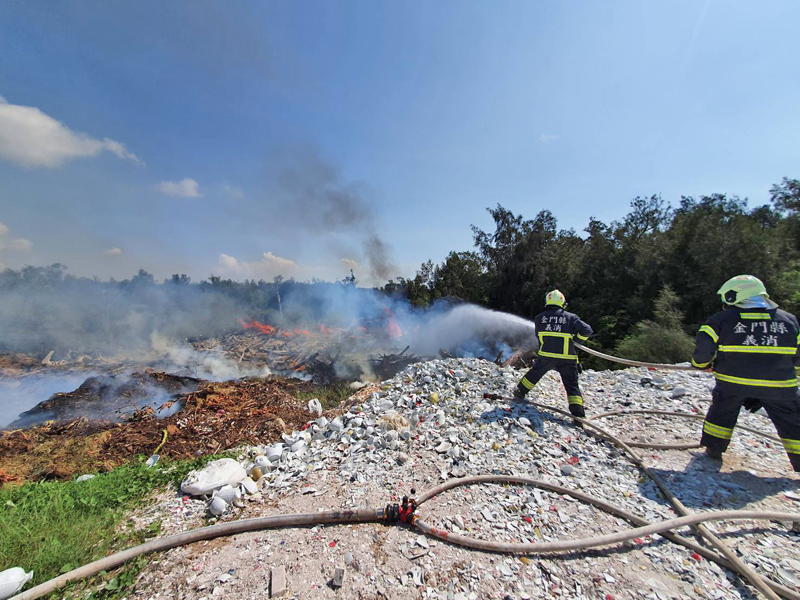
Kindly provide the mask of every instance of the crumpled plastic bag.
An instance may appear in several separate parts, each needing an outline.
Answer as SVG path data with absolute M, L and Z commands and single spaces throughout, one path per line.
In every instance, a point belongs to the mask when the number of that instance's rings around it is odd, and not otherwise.
M 308 409 L 312 414 L 316 414 L 317 416 L 321 416 L 323 412 L 323 408 L 319 399 L 315 398 L 308 401 Z
M 209 463 L 203 469 L 190 471 L 181 485 L 182 492 L 193 496 L 207 495 L 226 485 L 235 486 L 247 476 L 244 468 L 235 460 L 228 458 L 223 458 Z
M 18 593 L 33 577 L 33 571 L 27 572 L 27 574 L 23 568 L 16 567 L 0 572 L 0 600 L 4 600 Z

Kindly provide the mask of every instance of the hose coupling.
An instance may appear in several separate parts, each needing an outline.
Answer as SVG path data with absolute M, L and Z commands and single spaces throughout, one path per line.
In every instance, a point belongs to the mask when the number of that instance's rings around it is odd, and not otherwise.
M 388 523 L 402 523 L 413 527 L 416 517 L 414 513 L 416 509 L 417 505 L 416 501 L 405 496 L 403 496 L 401 504 L 388 504 L 384 511 L 384 520 Z

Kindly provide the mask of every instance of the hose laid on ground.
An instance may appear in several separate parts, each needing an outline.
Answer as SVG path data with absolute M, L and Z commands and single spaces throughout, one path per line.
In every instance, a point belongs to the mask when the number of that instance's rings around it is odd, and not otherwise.
M 350 511 L 328 511 L 315 513 L 293 514 L 254 518 L 228 522 L 200 528 L 147 542 L 138 546 L 121 551 L 68 572 L 14 596 L 11 600 L 30 600 L 48 595 L 62 588 L 69 583 L 113 569 L 138 556 L 181 546 L 200 541 L 252 531 L 272 528 L 298 526 L 313 526 L 321 524 L 333 524 L 378 522 L 383 520 L 383 509 L 362 509 Z
M 603 437 L 622 448 L 636 465 L 658 485 L 664 495 L 681 515 L 686 516 L 693 514 L 669 489 L 663 480 L 655 473 L 645 465 L 641 457 L 626 443 L 589 420 L 573 416 L 568 412 L 552 406 L 531 401 L 530 404 L 569 417 L 584 426 L 595 430 Z M 725 556 L 734 566 L 736 571 L 745 576 L 751 583 L 755 587 L 771 600 L 778 600 L 778 596 L 773 592 L 763 578 L 745 563 L 708 529 L 703 524 L 699 523 L 694 525 L 695 530 L 704 537 L 711 545 Z
M 640 526 L 648 526 L 653 524 L 636 515 L 607 502 L 580 492 L 551 483 L 520 476 L 486 475 L 488 476 L 475 476 L 459 479 L 452 479 L 424 493 L 418 500 L 418 505 L 443 492 L 462 485 L 482 483 L 515 484 L 530 485 L 556 493 L 569 496 L 592 505 L 606 512 Z M 659 535 L 673 542 L 681 545 L 711 561 L 735 572 L 736 567 L 728 560 L 687 538 L 669 531 L 662 531 Z M 791 600 L 800 600 L 800 594 L 779 583 L 766 579 L 767 584 L 782 596 Z M 431 535 L 435 535 L 429 525 L 416 518 L 415 525 L 425 532 L 424 526 Z M 456 534 L 448 534 L 446 541 L 461 543 L 452 537 Z
M 670 370 L 678 370 L 697 371 L 698 369 L 690 366 L 670 364 L 652 363 L 631 360 L 612 356 L 587 347 L 577 342 L 573 342 L 575 346 L 587 353 L 609 361 L 632 366 L 645 367 L 653 369 Z
M 535 554 L 572 551 L 613 544 L 648 535 L 659 534 L 729 568 L 736 569 L 733 564 L 691 541 L 671 532 L 673 529 L 713 520 L 767 519 L 772 520 L 800 520 L 800 514 L 777 512 L 745 511 L 718 511 L 692 515 L 657 523 L 651 523 L 624 510 L 599 499 L 568 488 L 526 477 L 487 475 L 451 480 L 421 495 L 418 505 L 449 489 L 460 486 L 479 483 L 492 483 L 529 485 L 576 498 L 640 526 L 636 528 L 607 535 L 568 541 L 531 544 L 489 542 L 439 530 L 416 518 L 413 525 L 424 533 L 452 543 L 477 549 L 497 552 Z M 32 600 L 54 592 L 71 582 L 111 570 L 138 556 L 215 538 L 271 528 L 328 524 L 385 522 L 385 509 L 379 508 L 350 511 L 335 511 L 262 517 L 229 522 L 201 528 L 148 542 L 87 564 L 15 596 L 11 600 Z M 800 600 L 800 595 L 777 583 L 769 581 L 769 585 L 791 600 Z
M 721 511 L 693 514 L 672 494 L 661 479 L 647 467 L 629 445 L 589 420 L 573 417 L 570 413 L 548 405 L 531 402 L 531 404 L 572 418 L 584 426 L 595 430 L 603 437 L 624 449 L 638 466 L 655 481 L 683 517 L 659 523 L 650 523 L 602 500 L 566 488 L 529 478 L 496 475 L 480 476 L 451 480 L 423 494 L 418 501 L 419 505 L 447 489 L 472 483 L 515 483 L 533 485 L 582 500 L 640 526 L 626 531 L 585 539 L 535 544 L 489 542 L 439 530 L 418 519 L 413 523 L 424 533 L 459 545 L 498 552 L 531 553 L 570 551 L 617 543 L 642 536 L 658 534 L 692 549 L 702 555 L 742 574 L 768 598 L 777 599 L 773 589 L 792 600 L 800 600 L 800 594 L 757 574 L 701 524 L 708 520 L 762 519 L 800 521 L 800 514 L 777 512 L 747 511 Z M 71 582 L 113 569 L 138 556 L 212 538 L 277 527 L 304 526 L 327 524 L 385 522 L 387 518 L 385 508 L 348 511 L 331 511 L 255 518 L 229 522 L 201 528 L 148 542 L 87 564 L 14 596 L 12 600 L 32 600 L 54 592 Z M 670 531 L 688 525 L 695 527 L 727 560 Z
M 792 521 L 800 518 L 800 513 L 793 513 L 766 511 L 723 510 L 685 516 L 610 534 L 580 539 L 551 542 L 532 543 L 512 542 L 496 542 L 478 539 L 438 529 L 418 519 L 413 524 L 423 532 L 437 538 L 464 546 L 486 551 L 507 553 L 538 554 L 580 550 L 619 543 L 650 535 L 658 534 L 691 525 L 695 525 L 710 521 L 758 519 Z M 497 476 L 476 476 L 453 481 L 446 489 L 472 483 L 522 483 L 535 486 L 541 482 L 525 478 L 508 477 L 506 481 L 499 481 Z M 590 502 L 596 506 L 603 506 L 596 502 Z

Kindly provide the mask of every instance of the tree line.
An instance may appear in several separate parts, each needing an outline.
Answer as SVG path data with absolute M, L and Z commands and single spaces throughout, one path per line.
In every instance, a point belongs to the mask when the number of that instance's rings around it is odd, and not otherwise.
M 213 275 L 198 283 L 179 273 L 159 284 L 146 270 L 123 281 L 73 277 L 62 264 L 3 271 L 0 276 L 0 351 L 43 352 L 53 349 L 107 352 L 148 348 L 154 331 L 185 339 L 212 336 L 241 329 L 240 319 L 255 319 L 286 327 L 316 322 L 345 327 L 382 319 L 388 307 L 399 310 L 409 303 L 422 311 L 440 302 L 468 302 L 530 318 L 542 310 L 545 293 L 556 287 L 566 294 L 571 309 L 592 325 L 596 332 L 592 345 L 635 359 L 673 362 L 687 359 L 697 327 L 721 306 L 716 291 L 729 277 L 746 272 L 763 279 L 773 299 L 789 312 L 800 313 L 800 181 L 786 178 L 770 190 L 770 204 L 749 208 L 746 200 L 722 194 L 682 198 L 674 208 L 657 195 L 635 198 L 626 217 L 608 224 L 592 218 L 583 232 L 561 229 L 551 211 L 543 210 L 530 220 L 499 205 L 488 210 L 494 222 L 494 232 L 473 227 L 474 250 L 452 252 L 440 263 L 424 262 L 413 278 L 398 277 L 379 289 L 359 288 L 353 274 L 340 282 L 283 280 L 236 281 Z
M 566 294 L 571 309 L 595 327 L 594 343 L 600 347 L 628 352 L 630 358 L 657 360 L 687 360 L 693 334 L 707 317 L 721 308 L 716 291 L 731 276 L 751 273 L 764 281 L 773 299 L 789 312 L 800 313 L 800 180 L 786 178 L 771 188 L 769 204 L 749 209 L 747 200 L 721 194 L 695 197 L 684 196 L 674 208 L 657 195 L 634 198 L 628 214 L 621 220 L 606 224 L 592 217 L 581 235 L 573 229 L 560 229 L 551 210 L 543 210 L 530 220 L 501 206 L 487 209 L 494 222 L 494 232 L 472 227 L 475 250 L 450 253 L 442 263 L 424 262 L 413 278 L 390 281 L 383 291 L 404 296 L 414 305 L 424 307 L 442 298 L 452 297 L 530 318 L 542 310 L 545 293 L 556 287 Z

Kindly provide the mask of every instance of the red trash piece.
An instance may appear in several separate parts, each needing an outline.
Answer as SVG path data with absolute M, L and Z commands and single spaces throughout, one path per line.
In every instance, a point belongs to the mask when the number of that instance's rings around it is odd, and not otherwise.
M 640 538 L 634 538 L 634 542 L 638 544 L 643 544 L 643 540 Z
M 605 597 L 606 600 L 614 600 L 614 597 L 609 593 L 607 593 Z
M 568 458 L 565 461 L 571 465 L 575 465 L 579 463 L 579 461 L 578 457 L 574 456 L 572 456 Z
M 700 563 L 701 557 L 698 553 L 694 552 L 693 554 L 692 552 L 691 558 Z
M 331 546 L 332 548 L 336 546 L 336 541 L 331 541 L 329 544 L 330 548 Z
M 524 521 L 525 521 L 528 523 L 532 523 L 532 518 L 529 516 L 526 515 L 522 517 Z

